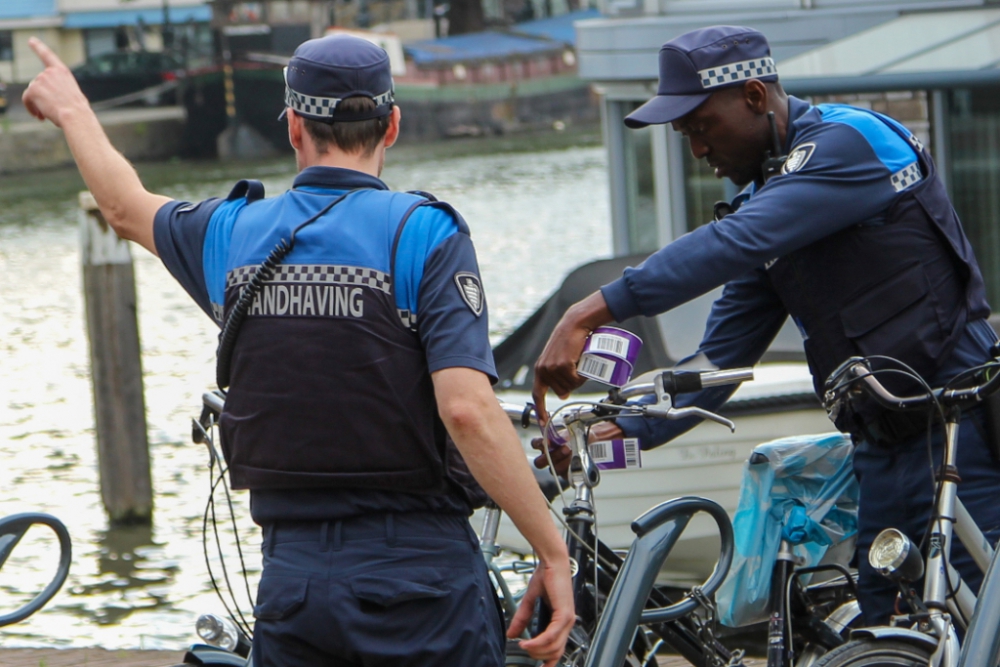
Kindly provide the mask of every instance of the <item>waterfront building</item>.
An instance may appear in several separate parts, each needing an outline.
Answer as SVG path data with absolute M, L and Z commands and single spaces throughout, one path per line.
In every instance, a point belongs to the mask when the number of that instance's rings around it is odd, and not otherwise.
M 40 71 L 41 65 L 26 44 L 30 36 L 38 36 L 47 42 L 71 68 L 89 59 L 120 49 L 160 51 L 167 47 L 198 54 L 211 50 L 211 36 L 209 28 L 211 9 L 206 0 L 53 0 L 1 0 L 0 5 L 0 80 L 17 84 L 25 84 Z
M 707 166 L 692 159 L 684 138 L 662 125 L 636 131 L 626 129 L 621 120 L 657 92 L 657 53 L 662 43 L 692 29 L 719 23 L 745 25 L 762 31 L 769 38 L 782 83 L 788 92 L 817 102 L 835 100 L 866 106 L 896 117 L 917 133 L 934 154 L 984 271 L 992 304 L 1000 304 L 1000 65 L 1000 7 L 988 0 L 921 0 L 870 2 L 866 0 L 600 0 L 603 17 L 576 23 L 580 76 L 593 83 L 601 96 L 603 131 L 608 154 L 614 245 L 616 255 L 651 251 L 710 219 L 713 202 L 735 194 L 731 183 L 715 179 Z

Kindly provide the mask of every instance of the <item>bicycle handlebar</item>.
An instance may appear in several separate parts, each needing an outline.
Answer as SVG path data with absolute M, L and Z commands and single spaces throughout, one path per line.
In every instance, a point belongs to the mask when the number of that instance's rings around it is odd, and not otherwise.
M 12 612 L 0 616 L 0 627 L 19 622 L 27 618 L 42 608 L 60 589 L 67 578 L 72 558 L 72 548 L 70 536 L 64 524 L 57 518 L 47 514 L 35 513 L 23 513 L 0 519 L 0 568 L 5 563 L 10 554 L 23 536 L 34 525 L 45 525 L 52 529 L 59 541 L 60 557 L 55 576 L 49 584 L 27 604 Z
M 930 392 L 915 396 L 900 397 L 894 394 L 878 381 L 866 358 L 852 357 L 846 361 L 831 374 L 824 387 L 824 405 L 829 410 L 836 403 L 843 399 L 852 388 L 858 385 L 881 406 L 889 410 L 902 411 L 925 409 L 937 404 L 948 407 L 968 402 L 977 402 L 1000 388 L 1000 373 L 983 383 L 970 387 L 958 389 L 934 388 Z

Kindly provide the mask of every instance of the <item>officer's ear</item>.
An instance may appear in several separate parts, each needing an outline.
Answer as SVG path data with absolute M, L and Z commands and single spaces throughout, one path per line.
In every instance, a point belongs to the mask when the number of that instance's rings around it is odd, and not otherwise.
M 756 79 L 750 79 L 743 85 L 743 99 L 749 110 L 756 115 L 764 115 L 768 110 L 768 102 L 769 92 L 766 85 L 762 82 Z
M 288 125 L 288 131 L 289 141 L 292 147 L 297 151 L 302 150 L 303 142 L 304 124 L 303 126 L 302 118 L 297 115 L 293 109 L 287 108 L 286 118 Z
M 401 112 L 399 107 L 394 105 L 390 116 L 389 123 L 384 139 L 386 148 L 390 147 L 395 143 L 398 138 L 400 127 Z

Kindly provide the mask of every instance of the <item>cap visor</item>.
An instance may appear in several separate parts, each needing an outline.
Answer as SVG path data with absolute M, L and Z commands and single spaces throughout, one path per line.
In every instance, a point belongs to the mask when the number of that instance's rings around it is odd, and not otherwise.
M 651 124 L 662 124 L 670 122 L 682 117 L 695 109 L 711 96 L 711 92 L 689 95 L 657 95 L 623 119 L 626 126 L 633 129 L 645 127 Z

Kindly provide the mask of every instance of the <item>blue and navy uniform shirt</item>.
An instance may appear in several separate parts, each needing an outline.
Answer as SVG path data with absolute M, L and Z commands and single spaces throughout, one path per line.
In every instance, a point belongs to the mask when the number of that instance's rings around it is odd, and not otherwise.
M 465 223 L 441 207 L 420 206 L 414 210 L 401 234 L 396 252 L 393 292 L 397 308 L 405 320 L 418 322 L 417 331 L 426 355 L 429 372 L 454 367 L 465 367 L 481 371 L 495 383 L 496 373 L 488 335 L 488 320 L 485 304 L 472 302 L 463 294 L 458 275 L 480 276 L 474 248 Z M 205 312 L 221 326 L 223 309 L 230 240 L 241 210 L 249 204 L 245 196 L 226 199 L 210 199 L 197 203 L 174 201 L 164 205 L 157 213 L 154 224 L 155 247 L 164 265 Z M 379 511 L 467 511 L 467 507 L 452 496 L 422 496 L 375 491 L 321 489 L 317 490 L 254 491 L 251 496 L 254 520 L 261 522 L 293 516 L 299 519 L 325 519 Z M 295 178 L 292 189 L 281 196 L 285 214 L 296 209 L 305 198 L 332 197 L 357 188 L 389 189 L 380 179 L 360 172 L 332 167 L 308 167 Z M 352 257 L 337 257 L 346 264 L 367 266 L 390 274 L 388 254 L 365 251 L 365 229 L 357 229 L 353 239 L 341 239 L 340 248 Z M 308 204 L 302 208 L 303 222 L 310 217 Z
M 751 366 L 758 362 L 787 318 L 787 311 L 767 279 L 764 267 L 774 260 L 851 226 L 883 224 L 895 199 L 922 179 L 917 152 L 921 148 L 914 138 L 909 142 L 885 123 L 903 128 L 897 121 L 848 105 L 827 104 L 814 106 L 791 96 L 789 100 L 789 125 L 784 148 L 789 156 L 784 172 L 764 184 L 754 183 L 735 199 L 738 210 L 719 221 L 699 227 L 656 252 L 638 267 L 626 269 L 622 278 L 601 288 L 613 317 L 619 322 L 638 315 L 650 316 L 672 309 L 725 283 L 723 295 L 714 303 L 698 353 L 720 368 Z M 984 320 L 971 322 L 950 358 L 933 381 L 939 384 L 961 370 L 983 362 L 996 335 Z M 622 418 L 617 421 L 630 437 L 639 437 L 644 449 L 664 443 L 698 424 L 698 420 L 669 421 Z M 733 388 L 715 388 L 678 399 L 678 405 L 698 405 L 711 410 L 720 407 L 732 393 Z
M 479 273 L 474 248 L 465 225 L 440 208 L 425 206 L 415 210 L 403 231 L 398 247 L 393 285 L 397 308 L 419 319 L 418 331 L 426 353 L 430 372 L 450 367 L 469 367 L 485 373 L 495 382 L 496 373 L 488 337 L 488 319 L 484 308 L 481 315 L 474 312 L 463 297 L 453 277 L 463 272 Z M 242 197 L 230 200 L 211 199 L 195 204 L 177 201 L 166 204 L 157 212 L 154 229 L 156 249 L 163 263 L 203 310 L 221 326 L 231 229 L 248 200 Z M 330 167 L 308 167 L 295 178 L 287 206 L 295 206 L 295 198 L 318 194 L 334 196 L 356 188 L 389 189 L 380 179 L 360 172 Z M 373 254 L 362 259 L 386 264 L 375 268 L 389 274 L 388 257 L 376 259 Z M 358 230 L 359 244 L 363 244 L 363 230 Z

